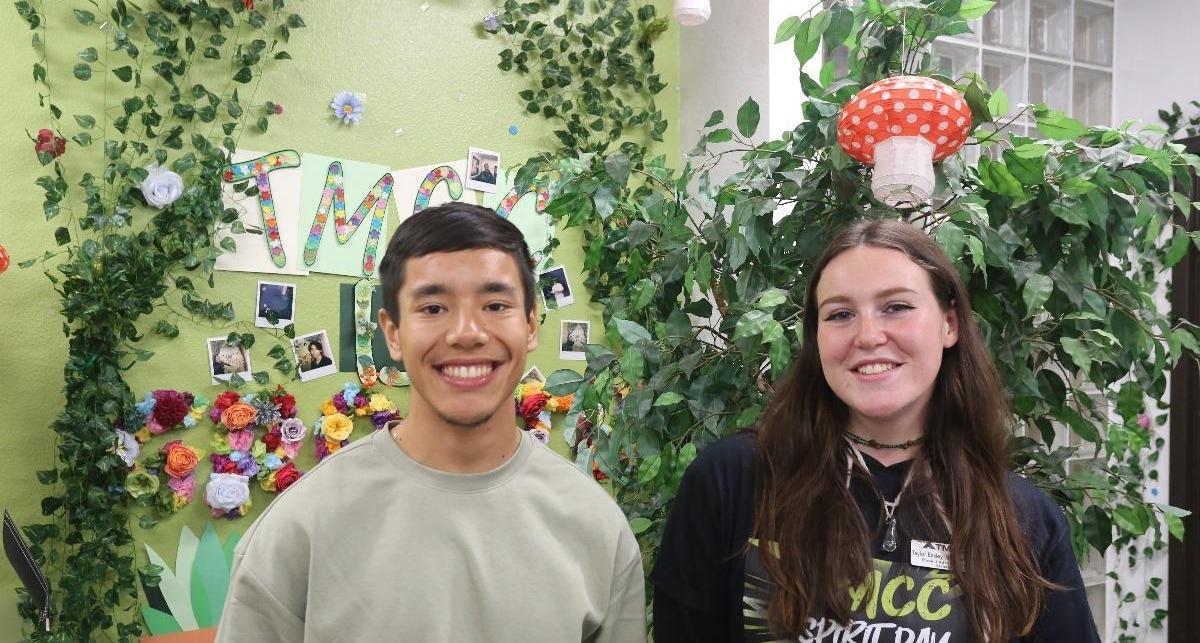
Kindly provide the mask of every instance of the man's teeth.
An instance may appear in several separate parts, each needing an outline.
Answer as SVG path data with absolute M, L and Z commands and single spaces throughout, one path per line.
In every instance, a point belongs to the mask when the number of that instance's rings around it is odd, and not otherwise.
M 891 370 L 897 366 L 895 364 L 885 363 L 877 363 L 873 364 L 868 364 L 857 369 L 858 372 L 865 375 L 876 374 Z
M 477 365 L 473 366 L 447 366 L 442 369 L 443 373 L 451 377 L 469 379 L 482 377 L 488 375 L 493 369 L 491 365 Z

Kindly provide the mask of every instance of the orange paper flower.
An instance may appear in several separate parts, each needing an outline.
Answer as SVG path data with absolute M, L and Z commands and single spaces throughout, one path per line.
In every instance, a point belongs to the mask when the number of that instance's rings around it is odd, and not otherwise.
M 257 417 L 257 411 L 251 406 L 242 402 L 237 402 L 228 407 L 221 415 L 221 422 L 228 430 L 233 431 L 241 430 L 251 425 Z

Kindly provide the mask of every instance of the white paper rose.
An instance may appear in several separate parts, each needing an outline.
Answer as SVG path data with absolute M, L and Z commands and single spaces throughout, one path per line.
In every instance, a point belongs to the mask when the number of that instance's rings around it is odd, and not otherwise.
M 305 425 L 299 418 L 290 418 L 283 421 L 280 426 L 281 440 L 286 443 L 296 443 L 303 440 L 307 432 Z
M 249 477 L 243 475 L 228 473 L 213 473 L 206 486 L 206 500 L 208 505 L 214 509 L 229 511 L 242 506 L 249 500 L 250 494 L 248 485 Z
M 140 186 L 144 197 L 148 204 L 161 209 L 176 201 L 183 193 L 184 185 L 182 178 L 174 172 L 155 164 L 145 167 L 149 174 L 143 181 Z
M 550 432 L 544 429 L 539 428 L 529 431 L 534 439 L 543 444 L 548 445 L 550 441 Z

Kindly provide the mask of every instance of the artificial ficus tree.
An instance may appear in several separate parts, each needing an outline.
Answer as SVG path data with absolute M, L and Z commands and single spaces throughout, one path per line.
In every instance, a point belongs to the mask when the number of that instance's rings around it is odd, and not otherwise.
M 831 56 L 816 78 L 801 72 L 804 120 L 781 138 L 753 145 L 760 109 L 748 99 L 731 123 L 715 111 L 683 170 L 672 170 L 627 130 L 619 145 L 568 144 L 533 157 L 519 170 L 517 182 L 550 184 L 554 197 L 547 212 L 562 225 L 584 228 L 586 285 L 604 309 L 609 346 L 589 345 L 585 372 L 559 371 L 549 377 L 549 391 L 576 393 L 566 429 L 585 467 L 592 461 L 609 476 L 650 561 L 684 470 L 703 446 L 755 422 L 799 343 L 807 277 L 818 252 L 840 227 L 864 217 L 902 218 L 927 230 L 956 262 L 1012 400 L 1013 468 L 1044 488 L 1066 510 L 1077 552 L 1111 548 L 1135 558 L 1163 549 L 1167 535 L 1182 536 L 1181 509 L 1145 501 L 1144 484 L 1162 443 L 1152 428 L 1162 421 L 1167 369 L 1198 352 L 1198 329 L 1164 311 L 1154 298 L 1166 271 L 1200 241 L 1172 219 L 1175 209 L 1191 216 L 1190 173 L 1200 169 L 1200 160 L 1131 128 L 1089 126 L 1039 104 L 1008 111 L 1007 99 L 974 74 L 947 79 L 934 67 L 927 46 L 939 36 L 962 34 L 995 3 L 978 0 L 870 0 L 864 3 L 830 2 L 781 24 L 776 39 L 793 42 L 801 66 L 819 51 L 848 47 L 848 69 L 839 71 Z M 871 170 L 848 157 L 837 142 L 837 118 L 850 96 L 881 78 L 912 74 L 951 84 L 964 96 L 972 114 L 967 149 L 938 165 L 932 202 L 899 209 L 888 208 L 871 193 Z M 1160 611 L 1127 619 L 1124 637 L 1162 623 Z M 740 157 L 739 171 L 723 181 L 713 178 L 716 161 L 731 153 Z M 577 48 L 556 46 L 530 51 L 530 58 L 570 59 Z M 1018 136 L 1006 128 L 1021 115 L 1036 122 L 1037 137 Z M 551 3 L 531 3 L 531 21 Z M 1067 432 L 1077 437 L 1073 447 L 1060 440 Z M 1067 466 L 1071 456 L 1091 457 Z

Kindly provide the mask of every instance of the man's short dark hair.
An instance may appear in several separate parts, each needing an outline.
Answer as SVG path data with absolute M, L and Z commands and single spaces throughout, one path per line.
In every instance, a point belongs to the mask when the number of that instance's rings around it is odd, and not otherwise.
M 418 212 L 400 224 L 390 240 L 379 269 L 382 286 L 384 308 L 394 323 L 399 319 L 398 294 L 404 282 L 406 260 L 436 253 L 490 248 L 504 252 L 512 258 L 521 276 L 526 317 L 533 311 L 535 282 L 532 258 L 522 233 L 512 222 L 497 215 L 495 211 L 476 205 L 455 201 Z

